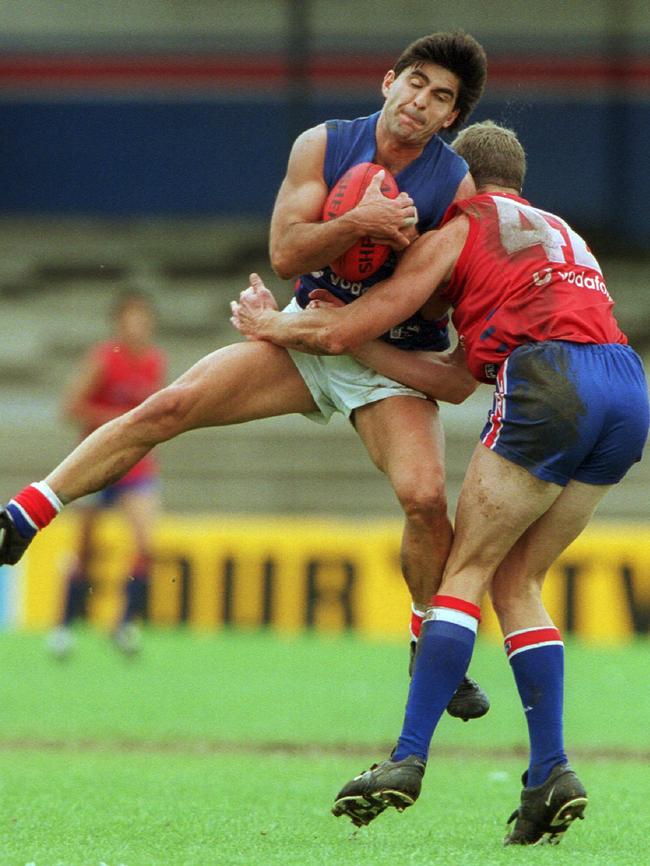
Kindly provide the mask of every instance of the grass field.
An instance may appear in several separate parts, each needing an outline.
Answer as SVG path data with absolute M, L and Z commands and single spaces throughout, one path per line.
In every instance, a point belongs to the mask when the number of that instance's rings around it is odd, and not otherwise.
M 573 826 L 559 848 L 502 849 L 506 818 L 518 803 L 520 774 L 525 767 L 525 725 L 501 648 L 480 642 L 471 671 L 489 691 L 494 706 L 486 719 L 466 724 L 444 717 L 431 755 L 422 797 L 402 816 L 390 810 L 368 828 L 354 832 L 351 823 L 328 814 L 334 795 L 343 782 L 378 758 L 385 757 L 399 729 L 406 690 L 406 647 L 326 637 L 281 638 L 272 634 L 236 632 L 211 635 L 151 629 L 142 656 L 132 661 L 119 657 L 101 634 L 81 631 L 76 655 L 61 665 L 46 656 L 41 635 L 0 634 L 0 798 L 0 866 L 276 866 L 346 866 L 412 864 L 451 866 L 534 863 L 638 866 L 648 833 L 650 692 L 647 688 L 647 641 L 612 650 L 568 645 L 567 740 L 571 757 L 591 795 L 586 820 Z

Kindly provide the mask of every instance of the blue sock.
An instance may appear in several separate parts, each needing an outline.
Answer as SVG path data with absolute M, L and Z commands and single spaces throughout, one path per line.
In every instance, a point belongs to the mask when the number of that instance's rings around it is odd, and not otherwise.
M 121 624 L 131 623 L 136 617 L 142 616 L 146 616 L 147 611 L 148 593 L 148 580 L 140 576 L 127 579 L 125 587 L 126 602 L 121 621 Z
M 528 726 L 530 745 L 530 761 L 528 770 L 527 787 L 537 787 L 545 782 L 554 766 L 567 762 L 563 741 L 563 708 L 564 648 L 559 631 L 553 627 L 539 627 L 515 632 L 505 637 L 505 646 L 525 713 Z
M 125 582 L 125 604 L 120 624 L 124 625 L 131 622 L 138 617 L 146 619 L 148 611 L 149 583 L 151 559 L 147 553 L 139 550 L 132 564 L 131 575 Z
M 478 606 L 450 596 L 436 596 L 433 601 L 432 619 L 425 619 L 419 639 L 414 671 L 407 702 L 402 731 L 392 757 L 397 762 L 410 755 L 416 755 L 427 761 L 430 742 L 438 722 L 468 668 L 472 655 L 480 613 Z
M 87 578 L 82 574 L 73 574 L 68 580 L 66 591 L 63 614 L 62 624 L 69 627 L 76 618 L 86 617 L 88 596 L 90 592 L 90 584 Z

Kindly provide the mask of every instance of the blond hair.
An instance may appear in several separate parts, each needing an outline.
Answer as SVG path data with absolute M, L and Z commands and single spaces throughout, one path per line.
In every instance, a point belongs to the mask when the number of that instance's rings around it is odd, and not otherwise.
M 453 149 L 467 162 L 470 171 L 478 188 L 491 184 L 515 189 L 521 193 L 526 169 L 526 158 L 524 150 L 514 131 L 496 124 L 489 120 L 471 125 L 458 134 L 452 145 Z

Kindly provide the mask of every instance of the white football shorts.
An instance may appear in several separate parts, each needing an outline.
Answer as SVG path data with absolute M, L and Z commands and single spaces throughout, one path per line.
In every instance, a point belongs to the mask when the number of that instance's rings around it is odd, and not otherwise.
M 348 418 L 353 410 L 365 405 L 395 396 L 406 396 L 427 399 L 424 394 L 380 374 L 349 356 L 343 355 L 314 355 L 292 350 L 288 351 L 320 411 L 304 414 L 312 420 L 324 424 L 338 411 Z M 284 308 L 283 312 L 300 313 L 302 311 L 295 298 Z

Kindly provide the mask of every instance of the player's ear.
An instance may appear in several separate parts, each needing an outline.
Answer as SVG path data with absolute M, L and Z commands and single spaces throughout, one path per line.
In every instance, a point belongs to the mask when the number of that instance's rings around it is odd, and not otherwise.
M 442 128 L 447 128 L 453 124 L 457 118 L 459 114 L 459 109 L 455 109 L 445 121 L 442 125 Z
M 395 75 L 394 70 L 390 69 L 385 75 L 382 84 L 381 90 L 384 97 L 387 97 L 391 86 L 395 79 Z

